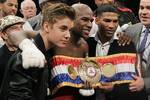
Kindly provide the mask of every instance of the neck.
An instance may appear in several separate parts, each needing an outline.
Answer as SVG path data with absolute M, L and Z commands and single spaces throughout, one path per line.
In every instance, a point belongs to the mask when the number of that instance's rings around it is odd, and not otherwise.
M 48 33 L 41 32 L 40 34 L 43 40 L 45 47 L 46 51 L 52 48 L 53 47 L 54 47 L 53 43 L 50 43 L 48 39 L 46 38 L 49 36 L 45 35 Z
M 78 43 L 81 38 L 82 37 L 74 33 L 71 33 L 70 42 L 75 45 L 78 45 Z
M 150 29 L 150 25 L 145 25 L 146 29 Z
M 102 44 L 103 44 L 111 40 L 111 39 L 105 36 L 100 33 L 99 32 L 98 37 Z

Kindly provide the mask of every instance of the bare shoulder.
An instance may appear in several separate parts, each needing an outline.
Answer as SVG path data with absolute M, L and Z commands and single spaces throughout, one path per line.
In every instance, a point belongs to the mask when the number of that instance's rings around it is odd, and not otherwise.
M 86 41 L 85 41 L 82 37 L 80 41 L 81 45 L 80 48 L 84 50 L 85 50 L 86 53 L 88 50 L 88 45 Z

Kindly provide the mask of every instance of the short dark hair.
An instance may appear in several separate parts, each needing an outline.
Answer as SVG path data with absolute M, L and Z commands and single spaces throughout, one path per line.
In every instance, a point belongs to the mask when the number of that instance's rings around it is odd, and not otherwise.
M 72 20 L 75 20 L 76 15 L 75 12 L 74 8 L 71 8 L 73 7 L 66 5 L 68 4 L 60 3 L 55 3 L 57 4 L 53 4 L 44 9 L 43 13 L 42 11 L 43 16 L 43 20 L 42 24 L 46 21 L 52 24 L 56 23 L 57 21 L 57 19 L 67 17 Z
M 94 13 L 95 16 L 101 16 L 103 14 L 101 13 L 108 12 L 113 12 L 119 14 L 119 12 L 116 6 L 109 4 L 103 4 L 97 8 Z

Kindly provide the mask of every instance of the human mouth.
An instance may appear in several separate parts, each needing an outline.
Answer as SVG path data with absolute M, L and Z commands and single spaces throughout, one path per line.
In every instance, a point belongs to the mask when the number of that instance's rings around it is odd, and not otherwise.
M 68 41 L 62 41 L 63 44 L 68 44 L 70 42 Z
M 112 30 L 108 30 L 107 33 L 112 34 L 115 32 Z
M 83 34 L 85 35 L 89 35 L 90 33 L 90 31 L 88 30 L 83 30 Z

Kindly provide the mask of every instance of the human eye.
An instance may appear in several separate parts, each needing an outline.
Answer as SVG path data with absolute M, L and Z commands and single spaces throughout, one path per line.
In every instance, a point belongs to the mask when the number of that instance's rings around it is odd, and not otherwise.
M 116 23 L 119 21 L 117 20 L 112 21 L 115 23 Z
M 18 8 L 18 5 L 15 5 L 15 8 Z
M 34 7 L 30 7 L 31 10 L 32 8 L 32 10 L 36 8 Z
M 147 9 L 150 10 L 150 6 L 148 6 Z
M 84 17 L 85 18 L 82 18 L 80 19 L 86 22 L 90 20 L 89 19 Z
M 11 3 L 6 4 L 9 6 L 13 6 L 13 4 Z
M 104 22 L 111 22 L 111 20 L 107 19 L 103 19 Z
M 145 8 L 142 6 L 139 7 L 140 11 L 141 10 Z
M 61 26 L 60 29 L 62 32 L 66 31 L 68 29 L 67 26 Z
M 25 7 L 24 10 L 29 10 L 29 7 Z

